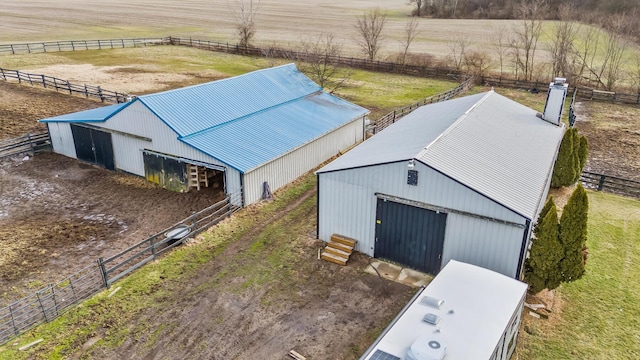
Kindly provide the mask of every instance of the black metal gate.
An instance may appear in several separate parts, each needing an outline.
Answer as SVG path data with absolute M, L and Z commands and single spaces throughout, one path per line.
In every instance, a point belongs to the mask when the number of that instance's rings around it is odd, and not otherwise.
M 447 214 L 386 200 L 378 198 L 377 205 L 375 243 L 374 256 L 393 261 L 414 269 L 435 275 L 439 272 L 441 265 Z
M 112 142 L 110 133 L 105 132 L 89 128 L 71 124 L 71 129 L 74 141 L 76 153 L 78 159 L 102 166 L 110 170 L 115 170 L 114 162 Z

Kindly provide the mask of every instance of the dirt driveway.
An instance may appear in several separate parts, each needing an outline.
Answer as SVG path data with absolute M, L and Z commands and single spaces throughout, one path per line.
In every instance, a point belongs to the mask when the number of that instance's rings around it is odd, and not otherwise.
M 222 195 L 210 189 L 182 194 L 165 190 L 141 178 L 100 169 L 57 154 L 42 154 L 24 161 L 22 156 L 0 160 L 0 258 L 0 306 L 61 278 L 95 261 L 98 257 L 111 255 L 179 221 L 194 212 L 202 209 L 220 199 Z

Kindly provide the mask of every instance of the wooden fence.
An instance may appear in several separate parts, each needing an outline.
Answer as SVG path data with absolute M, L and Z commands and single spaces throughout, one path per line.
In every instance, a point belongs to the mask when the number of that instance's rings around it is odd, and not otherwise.
M 586 188 L 594 189 L 598 191 L 604 191 L 626 196 L 635 197 L 640 198 L 640 182 L 628 179 L 597 173 L 584 171 L 581 175 L 580 180 Z
M 32 134 L 27 134 L 23 136 L 11 139 L 0 141 L 0 159 L 6 157 L 24 153 L 29 153 L 33 155 L 42 152 L 46 152 L 51 150 L 51 140 L 48 131 Z
M 16 44 L 0 44 L 0 54 L 13 54 L 64 51 L 91 50 L 162 45 L 187 46 L 205 50 L 251 56 L 286 59 L 294 61 L 311 61 L 326 57 L 322 55 L 274 47 L 264 48 L 241 46 L 237 44 L 189 38 L 171 37 L 151 38 L 58 41 Z M 446 79 L 457 79 L 465 77 L 465 73 L 446 67 L 441 67 L 414 65 L 382 61 L 373 61 L 363 58 L 359 58 L 339 56 L 327 56 L 327 61 L 337 65 L 373 71 Z M 574 87 L 577 96 L 584 99 L 640 105 L 640 93 L 632 94 L 604 91 L 590 88 Z M 543 92 L 548 90 L 549 81 L 528 81 L 492 76 L 479 76 L 476 82 L 483 85 L 528 89 L 536 89 Z
M 212 205 L 188 217 L 174 225 L 154 235 L 107 259 L 100 258 L 93 264 L 55 284 L 50 285 L 28 296 L 14 302 L 0 309 L 0 345 L 42 323 L 51 321 L 68 310 L 74 305 L 104 289 L 109 287 L 112 283 L 156 258 L 161 254 L 210 227 L 237 211 L 239 207 L 231 204 L 240 198 L 240 194 L 228 196 L 223 200 Z
M 104 49 L 127 48 L 142 47 L 168 44 L 168 38 L 165 37 L 161 38 L 143 38 L 121 39 L 93 40 L 78 40 L 62 41 L 36 42 L 17 44 L 0 44 L 0 55 L 5 54 L 15 54 L 38 53 L 84 50 L 99 50 Z
M 54 89 L 57 91 L 67 92 L 71 95 L 79 95 L 88 98 L 98 99 L 102 102 L 124 103 L 130 99 L 130 95 L 123 93 L 103 89 L 99 86 L 81 85 L 71 83 L 67 80 L 41 74 L 33 74 L 15 70 L 0 68 L 0 79 L 7 81 L 13 80 L 19 83 L 28 83 L 31 85 L 40 85 L 45 88 Z
M 421 106 L 433 103 L 435 103 L 447 100 L 465 91 L 473 85 L 474 78 L 471 77 L 453 89 L 446 92 L 435 95 L 418 102 L 395 110 L 385 115 L 372 124 L 367 129 L 368 133 L 376 134 L 406 115 L 410 113 Z

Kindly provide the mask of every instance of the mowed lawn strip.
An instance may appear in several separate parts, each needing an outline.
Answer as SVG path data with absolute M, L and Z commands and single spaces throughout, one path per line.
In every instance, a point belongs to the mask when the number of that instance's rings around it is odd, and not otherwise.
M 586 273 L 582 279 L 572 283 L 562 285 L 556 292 L 556 298 L 562 302 L 561 312 L 551 314 L 550 320 L 532 320 L 526 331 L 521 331 L 520 346 L 521 359 L 640 359 L 640 260 L 640 201 L 611 194 L 596 192 L 589 192 L 590 203 L 587 246 L 589 251 Z

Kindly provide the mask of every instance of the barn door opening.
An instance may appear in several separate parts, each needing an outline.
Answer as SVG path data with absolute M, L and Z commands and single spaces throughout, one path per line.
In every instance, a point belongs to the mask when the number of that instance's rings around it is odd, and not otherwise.
M 434 275 L 438 273 L 441 267 L 443 249 L 447 214 L 386 200 L 379 198 L 377 202 L 374 257 L 385 259 L 396 262 L 408 267 Z
M 71 129 L 76 151 L 76 155 L 79 160 L 86 161 L 103 167 L 110 170 L 114 170 L 115 168 L 111 135 L 110 133 L 76 125 L 77 124 L 71 124 Z

